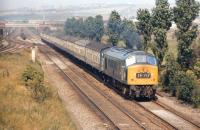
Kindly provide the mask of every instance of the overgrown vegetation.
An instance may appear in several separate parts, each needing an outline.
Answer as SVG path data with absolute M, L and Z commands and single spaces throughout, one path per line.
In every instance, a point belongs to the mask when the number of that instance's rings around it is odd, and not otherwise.
M 199 14 L 200 7 L 199 2 L 197 2 L 194 0 L 178 0 L 176 1 L 176 5 L 173 9 L 174 18 L 174 22 L 176 23 L 178 30 L 177 28 L 176 36 L 179 44 L 178 45 L 178 61 L 181 66 L 183 69 L 187 69 L 193 67 L 193 64 L 195 60 L 193 58 L 193 50 L 191 49 L 191 45 L 193 41 L 197 36 L 197 26 L 192 24 L 192 22 Z
M 26 85 L 27 87 L 31 92 L 32 96 L 36 101 L 40 103 L 44 101 L 47 98 L 52 96 L 52 94 L 48 87 L 47 88 L 44 84 L 44 77 L 43 72 L 41 72 L 35 67 L 31 65 L 28 65 L 26 69 L 23 73 L 22 75 L 22 79 L 24 83 L 25 87 Z
M 46 82 L 44 80 L 43 74 L 41 66 L 37 63 L 33 64 L 30 60 L 30 52 L 25 51 L 20 53 L 14 54 L 8 54 L 0 55 L 0 104 L 1 102 L 0 109 L 0 129 L 3 130 L 5 129 L 22 130 L 36 129 L 41 130 L 71 130 L 76 129 L 70 118 L 57 94 L 57 90 Z M 23 74 L 24 81 L 26 81 L 22 83 L 21 78 Z M 24 83 L 27 85 L 22 85 Z M 36 85 L 40 85 L 39 87 Z
M 150 47 L 150 44 L 152 32 L 153 28 L 152 30 L 151 20 L 151 16 L 150 12 L 146 9 L 139 9 L 137 13 L 137 18 L 139 22 L 138 21 L 137 28 L 138 30 L 143 37 L 143 43 L 142 41 L 143 45 L 143 50 L 147 52 L 149 47 Z
M 107 24 L 107 28 L 104 28 L 104 24 L 103 19 L 101 15 L 97 15 L 94 19 L 94 17 L 89 17 L 84 20 L 80 18 L 81 19 L 73 18 L 75 17 L 66 20 L 65 27 L 65 33 L 68 35 L 85 38 L 88 38 L 92 40 L 97 40 L 95 41 L 100 42 L 102 41 L 102 37 L 106 35 L 108 36 L 108 41 L 106 41 L 110 43 L 114 46 L 123 46 L 129 48 L 141 48 L 140 42 L 140 38 L 136 30 L 136 28 L 133 22 L 125 19 L 123 21 L 117 11 L 112 11 Z M 125 45 L 120 45 L 123 44 Z
M 170 92 L 172 96 L 176 96 L 177 98 L 187 102 L 192 103 L 196 106 L 199 104 L 200 106 L 200 93 L 199 91 L 200 85 L 198 81 L 199 77 L 200 69 L 200 65 L 198 57 L 200 53 L 199 54 L 198 46 L 193 50 L 191 46 L 194 40 L 197 36 L 197 26 L 192 23 L 195 18 L 199 15 L 200 6 L 199 3 L 194 0 L 177 0 L 176 5 L 172 10 L 167 0 L 156 0 L 156 5 L 153 9 L 151 15 L 147 9 L 139 9 L 138 12 L 137 17 L 139 21 L 138 24 L 138 29 L 143 31 L 142 36 L 144 40 L 142 45 L 147 45 L 146 48 L 148 48 L 148 44 L 153 37 L 152 45 L 151 46 L 152 51 L 157 58 L 159 62 L 161 78 L 161 82 L 164 90 Z M 169 54 L 165 56 L 168 51 L 167 35 L 166 35 L 171 26 L 172 21 L 176 22 L 177 28 L 175 35 L 178 43 L 178 55 L 174 56 L 173 54 Z M 161 65 L 163 61 L 165 57 L 165 63 L 163 67 Z M 143 48 L 147 51 L 148 49 Z M 146 33 L 144 31 L 147 30 Z
M 139 9 L 137 13 L 137 18 L 138 22 L 134 23 L 126 19 L 122 19 L 118 12 L 114 11 L 111 12 L 107 25 L 104 32 L 101 31 L 95 31 L 94 24 L 95 18 L 89 17 L 84 21 L 73 18 L 72 19 L 73 26 L 66 24 L 65 28 L 78 28 L 77 30 L 84 28 L 88 28 L 88 31 L 84 31 L 90 39 L 95 39 L 95 33 L 96 35 L 100 32 L 101 39 L 104 33 L 104 42 L 107 36 L 108 41 L 115 46 L 130 48 L 135 48 L 140 49 L 147 52 L 152 52 L 156 56 L 158 60 L 158 64 L 159 68 L 161 85 L 165 91 L 170 92 L 174 96 L 184 101 L 195 104 L 195 106 L 200 105 L 200 91 L 199 93 L 200 86 L 200 82 L 198 82 L 200 79 L 200 47 L 199 43 L 195 44 L 194 43 L 198 33 L 197 32 L 198 27 L 193 22 L 199 14 L 200 6 L 199 2 L 192 0 L 177 0 L 175 6 L 171 8 L 168 0 L 155 0 L 155 6 L 152 10 L 144 9 Z M 174 21 L 177 27 L 171 38 L 167 37 L 169 32 L 172 25 Z M 173 54 L 169 53 L 173 51 Z M 74 33 L 75 31 L 71 31 Z
M 100 41 L 104 33 L 104 26 L 103 19 L 101 15 L 97 15 L 94 19 L 94 17 L 89 17 L 85 20 L 84 21 L 81 17 L 81 19 L 75 19 L 74 17 L 72 18 L 67 19 L 65 23 L 65 33 L 68 35 L 77 36 L 75 37 L 79 36 L 78 37 L 88 38 L 92 40 Z
M 152 24 L 153 28 L 154 44 L 152 44 L 152 50 L 154 54 L 158 60 L 159 67 L 161 65 L 168 50 L 167 36 L 167 32 L 170 28 L 172 24 L 172 12 L 169 6 L 170 6 L 167 0 L 156 0 L 156 6 L 152 11 Z

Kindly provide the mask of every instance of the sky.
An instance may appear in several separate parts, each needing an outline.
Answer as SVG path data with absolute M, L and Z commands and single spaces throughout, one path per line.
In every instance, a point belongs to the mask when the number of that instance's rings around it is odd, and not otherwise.
M 146 6 L 154 4 L 155 0 L 0 0 L 0 10 L 14 9 L 19 8 L 27 7 L 31 8 L 48 7 L 63 7 L 75 5 L 76 6 L 82 5 L 86 5 L 99 4 L 97 3 L 103 4 L 101 3 L 110 4 L 129 4 L 140 5 L 138 4 L 148 5 Z M 175 0 L 169 0 L 170 3 L 174 3 Z

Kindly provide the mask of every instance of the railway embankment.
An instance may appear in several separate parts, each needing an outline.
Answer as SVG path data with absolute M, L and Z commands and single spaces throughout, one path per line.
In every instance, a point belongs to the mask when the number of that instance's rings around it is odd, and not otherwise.
M 13 129 L 17 130 L 40 129 L 59 129 L 64 130 L 68 129 L 73 130 L 77 128 L 72 121 L 68 113 L 64 107 L 57 93 L 57 89 L 56 89 L 48 83 L 45 77 L 43 79 L 43 71 L 41 65 L 37 62 L 33 64 L 30 60 L 30 50 L 25 50 L 18 53 L 8 53 L 0 54 L 0 114 L 0 129 Z M 35 79 L 26 84 L 22 80 L 22 74 L 25 74 L 26 71 L 31 71 L 27 74 L 29 74 L 30 78 Z M 33 76 L 30 72 L 36 73 L 40 76 L 42 80 L 39 89 L 36 89 L 35 83 L 38 79 Z M 48 95 L 44 96 L 43 91 L 48 92 Z

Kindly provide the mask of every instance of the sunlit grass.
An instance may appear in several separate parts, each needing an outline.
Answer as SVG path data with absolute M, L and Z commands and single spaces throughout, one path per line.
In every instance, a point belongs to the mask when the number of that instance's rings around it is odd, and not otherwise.
M 24 70 L 28 64 L 32 64 L 30 61 L 30 54 L 28 51 L 24 51 L 24 52 L 16 54 L 12 54 L 0 55 L 0 129 L 26 130 L 71 130 L 75 129 L 75 126 L 71 120 L 62 103 L 58 96 L 57 91 L 55 88 L 46 83 L 45 83 L 51 90 L 53 94 L 50 98 L 46 99 L 43 103 L 38 103 L 31 97 L 31 93 L 26 87 L 22 85 L 21 80 L 21 75 Z M 42 70 L 39 64 L 33 65 L 42 71 Z

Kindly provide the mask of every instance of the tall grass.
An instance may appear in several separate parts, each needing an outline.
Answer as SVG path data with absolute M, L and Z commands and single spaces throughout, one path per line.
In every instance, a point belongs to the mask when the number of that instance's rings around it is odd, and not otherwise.
M 30 54 L 28 51 L 24 51 L 24 52 L 16 54 L 12 54 L 0 55 L 0 130 L 8 129 L 13 130 L 71 130 L 76 129 L 67 112 L 61 102 L 58 96 L 57 91 L 54 87 L 45 82 L 44 84 L 48 87 L 52 94 L 51 98 L 48 98 L 41 103 L 36 102 L 32 95 L 30 90 L 22 84 L 21 80 L 21 76 L 24 71 L 28 65 L 32 64 L 30 60 Z M 37 62 L 34 66 L 38 68 L 38 70 L 42 70 L 40 65 Z

